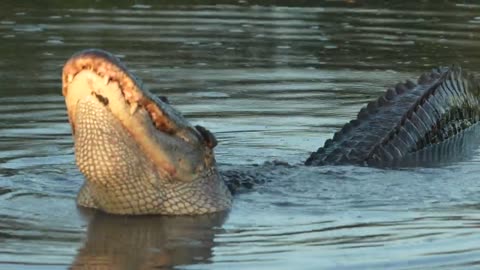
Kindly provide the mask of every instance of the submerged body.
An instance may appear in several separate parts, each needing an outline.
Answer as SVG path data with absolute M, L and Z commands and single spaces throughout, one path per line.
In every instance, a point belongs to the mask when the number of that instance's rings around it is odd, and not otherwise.
M 221 173 L 217 169 L 213 149 L 216 144 L 215 138 L 206 128 L 191 125 L 166 101 L 153 95 L 111 54 L 100 50 L 87 50 L 74 55 L 65 65 L 63 71 L 63 90 L 75 144 L 76 163 L 87 180 L 76 198 L 79 205 L 117 214 L 165 214 L 169 215 L 200 214 L 225 210 L 231 206 L 233 189 L 244 181 L 253 180 L 249 173 L 232 171 Z M 471 147 L 460 143 L 465 141 L 464 135 L 474 128 L 480 118 L 479 101 L 479 87 L 476 79 L 457 68 L 441 68 L 419 77 L 418 83 L 408 82 L 388 90 L 385 95 L 363 108 L 356 119 L 347 124 L 320 148 L 307 159 L 306 165 L 347 164 L 382 166 L 395 166 L 435 160 L 437 156 L 447 155 L 451 152 L 461 152 L 458 146 Z

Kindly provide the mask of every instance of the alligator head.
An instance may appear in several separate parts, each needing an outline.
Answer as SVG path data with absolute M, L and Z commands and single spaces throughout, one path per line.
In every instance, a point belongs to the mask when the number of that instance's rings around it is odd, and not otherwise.
M 225 210 L 231 206 L 231 195 L 217 171 L 213 149 L 216 144 L 215 137 L 207 130 L 199 126 L 194 127 L 176 110 L 164 100 L 153 95 L 126 68 L 117 58 L 107 52 L 93 49 L 77 53 L 68 60 L 63 69 L 63 92 L 74 139 L 76 163 L 86 180 L 76 199 L 79 205 L 117 214 L 200 214 Z

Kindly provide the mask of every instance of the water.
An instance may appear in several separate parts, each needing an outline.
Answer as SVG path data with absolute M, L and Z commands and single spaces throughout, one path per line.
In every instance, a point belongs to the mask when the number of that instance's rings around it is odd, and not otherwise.
M 435 66 L 457 63 L 470 70 L 479 70 L 480 6 L 473 1 L 389 1 L 387 6 L 381 1 L 318 1 L 314 4 L 304 1 L 277 1 L 277 6 L 261 1 L 235 1 L 178 1 L 174 4 L 161 1 L 68 1 L 1 1 L 0 13 L 0 269 L 85 269 L 95 266 L 99 269 L 149 269 L 153 268 L 208 269 L 478 269 L 480 212 L 479 153 L 467 161 L 439 168 L 384 170 L 348 166 L 336 167 L 281 169 L 272 173 L 271 181 L 237 196 L 233 208 L 228 214 L 199 217 L 115 217 L 79 211 L 75 206 L 74 199 L 83 179 L 75 166 L 70 132 L 60 87 L 61 66 L 73 52 L 90 47 L 99 47 L 115 53 L 157 94 L 164 95 L 193 122 L 207 127 L 218 136 L 217 159 L 222 167 L 234 168 L 276 159 L 300 164 L 345 122 L 354 117 L 361 106 L 398 81 L 413 78 Z

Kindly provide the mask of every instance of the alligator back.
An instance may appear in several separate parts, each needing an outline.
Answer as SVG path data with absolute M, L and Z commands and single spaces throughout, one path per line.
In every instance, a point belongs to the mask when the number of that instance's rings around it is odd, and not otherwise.
M 440 156 L 445 155 L 463 145 L 464 136 L 473 132 L 480 118 L 480 106 L 479 102 L 480 88 L 479 83 L 475 77 L 458 67 L 438 68 L 419 77 L 417 83 L 410 81 L 397 84 L 394 89 L 388 89 L 384 95 L 369 103 L 361 109 L 356 118 L 348 123 L 321 147 L 306 160 L 305 165 L 350 164 L 369 165 L 382 167 L 389 166 L 418 165 L 417 162 L 432 159 L 432 155 Z

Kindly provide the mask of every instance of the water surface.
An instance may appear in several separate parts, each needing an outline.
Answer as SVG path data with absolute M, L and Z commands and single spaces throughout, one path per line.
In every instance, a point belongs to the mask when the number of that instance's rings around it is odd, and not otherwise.
M 74 163 L 73 145 L 61 92 L 60 77 L 62 64 L 73 52 L 90 47 L 103 48 L 116 54 L 157 94 L 164 95 L 194 123 L 208 127 L 218 137 L 217 159 L 223 168 L 235 168 L 277 159 L 297 164 L 302 162 L 365 104 L 399 81 L 415 77 L 438 65 L 459 64 L 472 71 L 479 70 L 480 6 L 472 1 L 388 1 L 317 1 L 277 1 L 277 5 L 261 1 L 225 1 L 147 1 L 135 4 L 125 1 L 53 1 L 31 2 L 3 1 L 0 5 L 0 262 L 0 269 L 87 269 L 95 266 L 99 269 L 144 269 L 176 267 L 182 269 L 471 269 L 478 268 L 480 212 L 479 154 L 466 161 L 438 168 L 391 170 L 352 167 L 282 168 L 273 171 L 270 181 L 236 197 L 230 213 L 199 217 L 118 217 L 78 211 L 74 199 L 83 179 Z

